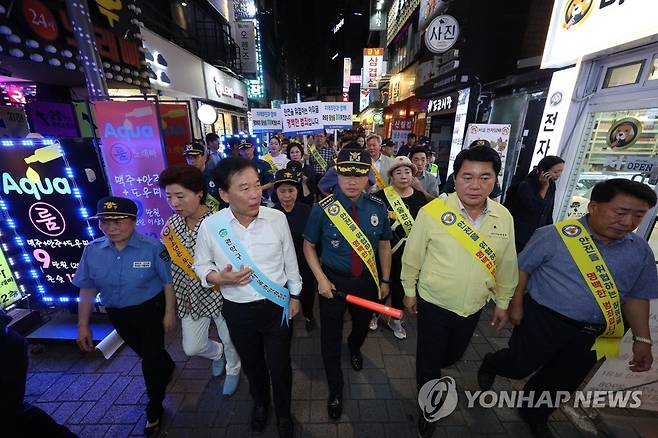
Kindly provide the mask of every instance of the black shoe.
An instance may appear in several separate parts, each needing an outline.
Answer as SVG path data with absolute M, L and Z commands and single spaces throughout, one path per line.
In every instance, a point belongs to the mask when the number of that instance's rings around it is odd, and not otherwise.
M 342 396 L 333 396 L 329 398 L 327 407 L 328 411 L 329 418 L 336 420 L 340 418 L 342 414 Z
M 483 359 L 482 363 L 478 370 L 477 376 L 478 384 L 481 390 L 485 391 L 490 390 L 493 385 L 496 375 L 495 371 L 492 370 L 490 364 L 489 366 L 489 361 L 492 357 L 492 353 L 487 353 Z
M 161 416 L 156 424 L 151 426 L 145 426 L 143 433 L 145 437 L 152 438 L 158 436 L 159 433 L 161 428 L 162 416 Z
M 351 354 L 351 364 L 352 368 L 356 371 L 361 371 L 363 367 L 363 361 L 361 353 Z
M 294 430 L 293 425 L 291 418 L 278 418 L 278 433 L 280 438 L 292 438 Z
M 267 423 L 268 409 L 266 405 L 254 405 L 252 410 L 251 421 L 251 430 L 255 432 L 262 432 L 265 428 Z
M 532 437 L 537 438 L 554 438 L 554 435 L 550 429 L 548 425 L 547 421 L 540 421 L 533 419 L 526 409 L 520 407 L 518 410 L 519 415 L 528 426 L 531 432 Z
M 429 438 L 433 435 L 436 428 L 436 422 L 428 422 L 421 413 L 419 416 L 418 425 L 418 436 L 421 438 Z
M 310 333 L 315 328 L 315 324 L 313 319 L 307 318 L 305 318 L 305 327 L 306 331 Z

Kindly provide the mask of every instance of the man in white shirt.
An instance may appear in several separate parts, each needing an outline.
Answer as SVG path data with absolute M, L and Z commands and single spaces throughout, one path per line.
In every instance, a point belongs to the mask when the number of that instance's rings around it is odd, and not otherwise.
M 374 193 L 382 189 L 390 184 L 390 179 L 388 171 L 391 165 L 392 159 L 381 152 L 382 146 L 382 138 L 376 134 L 370 134 L 366 140 L 366 147 L 372 158 L 373 172 L 376 176 L 376 184 L 370 188 L 370 192 Z M 378 186 L 383 183 L 384 187 L 380 187 Z M 377 178 L 377 172 L 379 175 Z
M 219 285 L 224 298 L 223 313 L 249 382 L 250 392 L 254 402 L 251 419 L 252 431 L 261 432 L 266 428 L 270 397 L 270 373 L 272 380 L 273 397 L 280 438 L 293 437 L 293 426 L 290 414 L 292 379 L 290 356 L 291 329 L 289 323 L 282 319 L 282 315 L 292 319 L 300 310 L 299 295 L 302 286 L 293 243 L 285 215 L 279 211 L 260 206 L 262 191 L 257 169 L 251 160 L 231 157 L 221 161 L 218 166 L 218 183 L 220 196 L 230 206 L 204 219 L 200 226 L 195 251 L 194 269 L 204 286 Z

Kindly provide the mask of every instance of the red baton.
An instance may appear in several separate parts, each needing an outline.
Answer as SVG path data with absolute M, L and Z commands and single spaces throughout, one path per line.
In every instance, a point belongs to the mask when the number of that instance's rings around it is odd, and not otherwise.
M 402 311 L 373 301 L 364 299 L 348 293 L 337 291 L 331 291 L 335 296 L 345 300 L 346 302 L 365 308 L 372 310 L 375 312 L 383 314 L 391 317 L 397 319 L 401 319 L 402 315 Z

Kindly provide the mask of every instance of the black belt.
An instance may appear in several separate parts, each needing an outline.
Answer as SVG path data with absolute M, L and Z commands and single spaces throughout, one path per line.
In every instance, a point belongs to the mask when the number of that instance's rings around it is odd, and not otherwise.
M 229 302 L 230 304 L 239 306 L 253 308 L 262 307 L 267 304 L 271 302 L 270 301 L 266 299 L 261 299 L 254 301 L 243 303 L 234 302 L 229 300 L 224 299 L 225 302 Z
M 550 308 L 540 304 L 535 301 L 532 297 L 528 296 L 528 298 L 532 300 L 539 306 L 544 309 L 557 318 L 568 324 L 573 326 L 586 333 L 599 334 L 604 332 L 607 326 L 606 324 L 601 324 L 578 321 L 568 317 Z

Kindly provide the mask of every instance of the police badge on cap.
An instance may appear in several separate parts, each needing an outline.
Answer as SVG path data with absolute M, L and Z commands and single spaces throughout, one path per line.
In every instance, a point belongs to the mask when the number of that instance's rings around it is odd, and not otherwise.
M 186 156 L 195 156 L 204 155 L 205 153 L 205 146 L 199 142 L 195 141 L 184 146 L 183 155 Z
M 370 170 L 372 163 L 372 159 L 370 154 L 367 150 L 361 149 L 344 148 L 339 152 L 336 164 L 336 172 L 341 175 L 348 176 L 367 176 Z
M 129 217 L 136 218 L 137 212 L 137 206 L 131 199 L 110 196 L 99 199 L 97 206 L 97 214 L 89 219 L 98 219 L 115 220 L 127 218 Z

